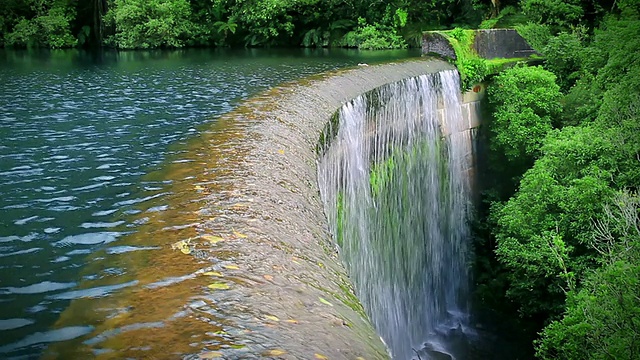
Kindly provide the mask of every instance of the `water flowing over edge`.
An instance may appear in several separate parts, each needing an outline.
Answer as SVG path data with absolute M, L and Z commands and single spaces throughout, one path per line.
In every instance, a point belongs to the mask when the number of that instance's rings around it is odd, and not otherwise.
M 318 136 L 334 111 L 350 99 L 388 83 L 453 68 L 444 61 L 415 60 L 334 72 L 280 86 L 248 101 L 220 119 L 214 129 L 205 133 L 188 156 L 198 167 L 186 163 L 174 164 L 166 172 L 194 180 L 190 183 L 204 198 L 188 199 L 178 214 L 187 224 L 173 228 L 171 239 L 183 239 L 170 246 L 163 245 L 159 258 L 130 258 L 126 261 L 148 261 L 156 268 L 140 280 L 143 291 L 125 291 L 116 299 L 106 299 L 96 308 L 88 308 L 86 302 L 75 300 L 58 321 L 57 327 L 72 326 L 78 314 L 100 311 L 111 313 L 109 319 L 93 328 L 90 341 L 78 342 L 77 347 L 50 350 L 50 356 L 109 358 L 191 354 L 218 355 L 227 358 L 251 358 L 279 354 L 302 359 L 313 358 L 316 353 L 334 359 L 382 359 L 389 357 L 351 290 L 349 280 L 332 244 L 318 189 L 316 168 Z M 156 286 L 164 273 L 173 273 L 171 289 Z M 211 284 L 220 272 L 225 276 Z M 159 241 L 165 232 L 157 232 Z M 158 324 L 156 314 L 162 314 Z
M 451 341 L 452 333 L 467 336 L 474 333 L 468 324 L 469 316 L 468 292 L 469 228 L 470 212 L 473 145 L 469 124 L 462 115 L 458 73 L 449 70 L 391 83 L 354 99 L 343 106 L 324 132 L 318 174 L 320 187 L 332 233 L 338 243 L 359 297 L 378 331 L 386 342 L 396 359 L 410 359 L 416 354 L 428 357 L 432 352 L 465 358 Z

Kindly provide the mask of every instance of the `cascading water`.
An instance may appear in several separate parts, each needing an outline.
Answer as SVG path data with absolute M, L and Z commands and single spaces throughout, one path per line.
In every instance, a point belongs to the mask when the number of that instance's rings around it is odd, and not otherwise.
M 469 158 L 472 154 L 472 143 L 461 113 L 459 79 L 456 71 L 449 70 L 390 84 L 354 99 L 339 110 L 337 128 L 326 130 L 325 137 L 334 137 L 327 140 L 318 168 L 320 188 L 329 222 L 359 297 L 378 331 L 395 359 L 409 359 L 416 355 L 423 359 L 437 353 L 460 358 L 450 338 L 467 331 L 468 311 L 468 277 L 470 199 Z

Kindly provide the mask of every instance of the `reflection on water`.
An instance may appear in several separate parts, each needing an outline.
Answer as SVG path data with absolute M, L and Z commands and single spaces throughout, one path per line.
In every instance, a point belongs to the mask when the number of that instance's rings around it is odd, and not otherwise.
M 228 147 L 242 141 L 242 130 L 222 119 L 204 127 L 203 123 L 231 110 L 238 101 L 278 83 L 333 68 L 406 55 L 399 53 L 364 59 L 362 53 L 318 51 L 269 52 L 253 50 L 235 52 L 195 51 L 137 52 L 87 54 L 73 51 L 36 53 L 0 51 L 0 309 L 0 358 L 40 355 L 48 346 L 50 358 L 86 351 L 85 355 L 119 358 L 123 355 L 109 349 L 125 349 L 131 357 L 147 357 L 151 348 L 155 354 L 195 353 L 209 343 L 208 350 L 239 347 L 223 329 L 226 321 L 214 315 L 223 304 L 191 297 L 203 291 L 219 291 L 211 284 L 261 284 L 267 280 L 238 273 L 234 250 L 215 251 L 215 263 L 202 251 L 219 241 L 240 240 L 246 235 L 224 227 L 225 217 L 233 214 L 203 212 L 203 198 L 213 193 L 234 206 L 224 212 L 240 211 L 248 205 L 235 201 L 234 183 L 224 180 L 241 154 L 241 146 Z M 162 333 L 182 339 L 182 343 L 167 342 Z

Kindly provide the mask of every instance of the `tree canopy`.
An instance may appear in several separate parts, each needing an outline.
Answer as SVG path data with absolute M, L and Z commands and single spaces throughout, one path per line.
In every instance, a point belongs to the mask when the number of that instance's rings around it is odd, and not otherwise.
M 517 26 L 518 30 L 544 56 L 543 67 L 517 68 L 505 71 L 494 78 L 488 92 L 491 114 L 487 138 L 490 144 L 490 155 L 489 178 L 498 179 L 506 177 L 514 180 L 514 185 L 505 192 L 504 181 L 489 181 L 484 191 L 487 205 L 480 221 L 478 247 L 482 258 L 478 259 L 478 271 L 491 273 L 494 279 L 478 276 L 483 294 L 499 291 L 505 292 L 504 303 L 516 311 L 522 324 L 532 324 L 536 356 L 543 359 L 634 359 L 640 356 L 640 225 L 640 204 L 637 193 L 640 183 L 640 25 L 640 2 L 631 0 L 613 2 L 536 0 L 523 0 L 521 6 L 531 22 Z
M 345 46 L 369 49 L 401 48 L 418 44 L 422 30 L 447 28 L 462 25 L 471 27 L 477 25 L 489 11 L 492 2 L 488 0 L 395 0 L 391 2 L 364 0 L 342 1 L 330 0 L 129 0 L 2 0 L 0 8 L 0 41 L 4 46 L 33 47 L 110 46 L 124 49 L 196 46 L 304 46 L 308 47 Z
M 561 96 L 559 87 L 556 83 L 556 75 L 540 67 L 516 67 L 505 71 L 494 78 L 493 85 L 488 89 L 490 105 L 494 114 L 489 124 L 492 135 L 492 150 L 503 153 L 510 162 L 519 162 L 531 160 L 537 157 L 543 140 L 553 126 L 552 122 L 559 114 L 561 110 L 560 100 Z

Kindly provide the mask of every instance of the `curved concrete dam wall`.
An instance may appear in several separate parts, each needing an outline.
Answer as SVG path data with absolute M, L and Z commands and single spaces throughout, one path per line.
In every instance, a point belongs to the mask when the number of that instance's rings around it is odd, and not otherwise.
M 234 181 L 242 184 L 234 197 L 240 202 L 250 201 L 250 205 L 242 215 L 234 218 L 234 226 L 256 242 L 237 261 L 240 267 L 249 267 L 259 276 L 275 273 L 273 279 L 257 293 L 251 288 L 236 288 L 249 301 L 243 305 L 259 313 L 271 314 L 282 320 L 277 326 L 269 328 L 269 334 L 262 334 L 273 346 L 286 352 L 293 358 L 308 359 L 317 354 L 333 359 L 376 359 L 388 356 L 352 291 L 352 286 L 330 234 L 319 192 L 316 165 L 319 156 L 316 151 L 321 132 L 336 111 L 347 102 L 377 88 L 406 79 L 446 70 L 455 70 L 446 62 L 431 60 L 418 60 L 347 70 L 277 88 L 240 108 L 238 112 L 248 111 L 242 122 L 247 135 L 245 146 L 248 150 Z M 479 125 L 479 98 L 483 92 L 481 88 L 464 96 L 459 110 L 465 124 L 453 130 L 445 120 L 442 111 L 438 111 L 442 132 L 447 137 L 454 130 L 464 133 L 462 137 L 471 143 L 474 138 L 472 129 Z M 471 171 L 474 154 L 468 153 L 464 168 Z M 283 326 L 282 319 L 296 319 L 296 326 Z M 241 247 L 235 247 L 233 251 L 243 251 Z
M 275 278 L 257 294 L 254 289 L 240 288 L 236 290 L 247 294 L 252 311 L 268 313 L 282 319 L 295 319 L 298 323 L 293 326 L 279 325 L 268 329 L 269 334 L 262 334 L 272 346 L 286 351 L 290 358 L 313 359 L 316 353 L 332 359 L 378 359 L 389 358 L 385 348 L 369 322 L 352 290 L 352 286 L 330 235 L 317 183 L 316 150 L 321 132 L 334 113 L 347 101 L 383 85 L 428 73 L 452 68 L 445 62 L 420 60 L 359 68 L 321 76 L 315 79 L 277 88 L 265 95 L 264 100 L 256 99 L 254 104 L 244 104 L 250 113 L 245 115 L 248 151 L 234 181 L 245 183 L 236 195 L 239 202 L 251 200 L 251 205 L 234 226 L 257 242 L 238 261 L 240 267 L 249 266 L 256 275 L 273 274 Z
M 61 316 L 58 327 L 74 325 L 78 317 L 91 317 L 91 313 L 108 311 L 109 317 L 99 316 L 90 340 L 79 343 L 71 349 L 50 349 L 49 358 L 95 358 L 99 359 L 148 358 L 202 359 L 207 358 L 243 359 L 266 358 L 301 359 L 387 359 L 388 353 L 354 293 L 351 281 L 331 236 L 317 181 L 318 144 L 321 133 L 336 111 L 347 102 L 383 85 L 453 68 L 449 63 L 436 60 L 421 59 L 338 71 L 279 86 L 245 102 L 213 123 L 186 157 L 192 160 L 175 164 L 168 170 L 175 179 L 186 179 L 184 192 L 195 195 L 176 212 L 160 212 L 157 233 L 159 246 L 166 250 L 154 259 L 145 258 L 144 252 L 134 252 L 123 260 L 149 264 L 144 273 L 128 275 L 142 286 L 116 297 L 105 298 L 104 303 L 75 300 Z M 477 125 L 476 98 L 467 94 L 461 113 L 467 113 L 469 129 Z M 178 215 L 184 225 L 168 227 Z

